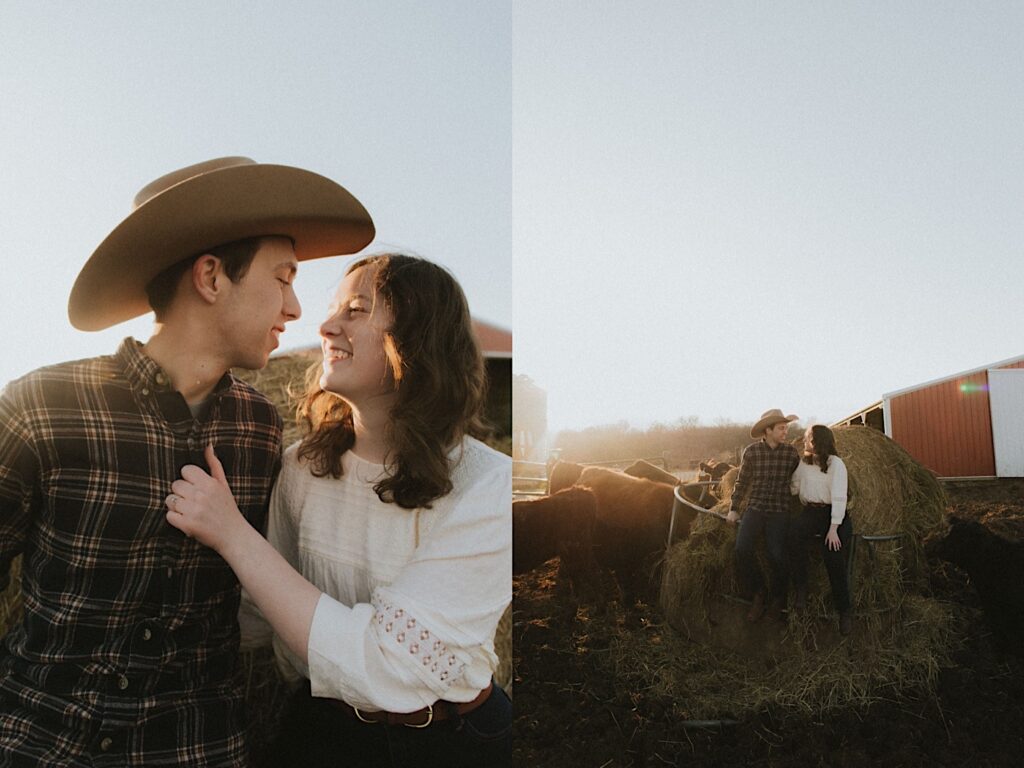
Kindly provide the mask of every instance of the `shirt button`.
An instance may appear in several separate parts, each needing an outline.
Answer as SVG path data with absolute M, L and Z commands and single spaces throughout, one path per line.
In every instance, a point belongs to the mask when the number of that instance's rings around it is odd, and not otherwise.
M 167 567 L 166 572 L 166 578 L 171 579 L 173 575 L 173 570 L 171 567 Z
M 128 678 L 124 675 L 120 675 L 118 678 L 118 688 L 123 691 L 129 687 L 129 682 Z
M 113 744 L 113 739 L 109 737 L 104 737 L 99 744 L 101 751 L 109 751 Z
M 163 385 L 167 384 L 167 379 L 163 373 L 157 373 L 155 377 L 156 384 Z
M 142 395 L 147 396 L 151 393 L 150 392 L 148 388 L 143 388 L 141 391 Z
M 142 636 L 143 641 L 149 641 L 152 637 L 152 631 L 148 627 L 143 629 Z

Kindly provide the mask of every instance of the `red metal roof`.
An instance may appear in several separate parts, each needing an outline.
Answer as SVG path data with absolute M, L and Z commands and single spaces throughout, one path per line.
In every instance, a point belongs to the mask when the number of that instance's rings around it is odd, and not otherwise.
M 891 398 L 933 386 L 938 384 L 968 377 L 992 369 L 1024 367 L 1024 355 L 1016 357 L 965 371 L 953 374 L 916 385 L 884 394 L 882 398 Z
M 483 321 L 473 318 L 473 326 L 484 357 L 497 358 L 512 358 L 512 333 L 507 330 Z

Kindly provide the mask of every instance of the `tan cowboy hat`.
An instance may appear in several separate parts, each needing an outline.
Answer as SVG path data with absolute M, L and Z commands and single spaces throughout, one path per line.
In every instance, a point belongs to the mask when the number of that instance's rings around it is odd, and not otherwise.
M 775 424 L 782 422 L 790 423 L 800 418 L 796 415 L 784 415 L 780 409 L 772 409 L 763 413 L 759 421 L 751 428 L 750 433 L 751 438 L 760 438 L 764 436 L 764 431 Z
M 360 251 L 374 238 L 375 230 L 371 218 L 360 202 L 337 183 L 312 172 L 293 167 L 258 163 L 246 157 L 226 157 L 203 162 L 170 173 L 148 184 L 135 197 L 131 213 L 103 241 L 82 268 L 71 291 L 68 307 L 69 320 L 78 330 L 100 330 L 150 311 L 144 287 L 166 267 L 215 247 L 244 238 L 277 235 L 291 237 L 299 261 Z

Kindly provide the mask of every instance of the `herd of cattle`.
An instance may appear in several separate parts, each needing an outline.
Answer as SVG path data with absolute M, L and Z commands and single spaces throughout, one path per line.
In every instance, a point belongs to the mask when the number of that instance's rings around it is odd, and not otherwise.
M 647 596 L 655 583 L 654 572 L 665 551 L 670 525 L 676 485 L 686 498 L 704 508 L 711 508 L 719 501 L 710 490 L 733 465 L 723 462 L 701 462 L 703 482 L 683 483 L 674 475 L 644 461 L 638 461 L 622 471 L 559 461 L 550 470 L 548 496 L 513 502 L 513 569 L 515 573 L 524 573 L 555 557 L 561 558 L 561 572 L 568 577 L 575 589 L 590 592 L 597 584 L 595 579 L 603 569 L 614 574 L 620 586 L 628 595 Z M 677 515 L 672 537 L 685 538 L 698 512 L 689 507 Z

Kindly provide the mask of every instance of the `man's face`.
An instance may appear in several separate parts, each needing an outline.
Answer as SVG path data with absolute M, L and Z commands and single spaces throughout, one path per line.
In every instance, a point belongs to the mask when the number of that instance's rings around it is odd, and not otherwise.
M 766 439 L 769 444 L 773 446 L 778 445 L 785 441 L 786 436 L 788 429 L 788 422 L 780 422 L 773 425 L 766 430 Z
M 299 317 L 302 309 L 292 287 L 298 265 L 290 239 L 279 237 L 263 238 L 247 272 L 237 283 L 232 283 L 222 272 L 218 279 L 225 281 L 224 303 L 221 308 L 219 326 L 224 345 L 223 349 L 229 366 L 251 369 L 258 369 L 265 366 L 271 353 L 279 345 L 279 335 L 284 331 L 286 323 Z

